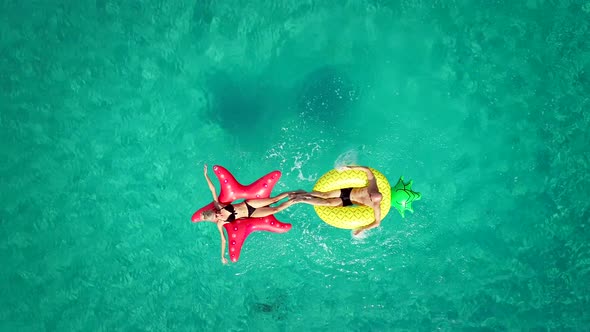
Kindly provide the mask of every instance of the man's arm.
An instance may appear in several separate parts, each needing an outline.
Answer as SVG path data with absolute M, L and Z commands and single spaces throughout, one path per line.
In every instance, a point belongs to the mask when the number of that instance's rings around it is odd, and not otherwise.
M 349 169 L 357 170 L 361 170 L 365 172 L 369 181 L 373 180 L 374 179 L 374 175 L 370 168 L 365 166 L 348 166 Z
M 370 194 L 372 193 L 379 192 L 376 179 L 374 175 L 374 174 L 369 167 L 363 166 L 348 166 L 344 168 L 346 169 L 355 170 L 361 170 L 365 172 L 366 173 L 368 184 L 367 182 L 367 187 Z
M 374 211 L 375 221 L 368 225 L 359 228 L 353 231 L 353 235 L 358 235 L 363 232 L 367 230 L 375 228 L 380 226 L 381 220 L 381 215 L 380 206 L 381 205 L 377 204 L 373 208 Z

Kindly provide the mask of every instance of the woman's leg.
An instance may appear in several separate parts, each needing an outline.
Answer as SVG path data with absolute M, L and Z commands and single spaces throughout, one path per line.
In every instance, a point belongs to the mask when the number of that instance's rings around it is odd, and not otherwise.
M 320 198 L 322 199 L 339 198 L 341 193 L 341 190 L 337 189 L 339 190 L 328 191 L 330 192 L 324 192 L 314 191 L 307 193 L 297 194 L 296 197 L 307 197 L 305 198 L 311 197 Z
M 325 199 L 316 197 L 310 197 L 312 196 L 308 197 L 302 197 L 292 200 L 298 203 L 305 203 L 310 205 L 319 206 L 331 206 L 335 207 L 342 206 L 342 199 L 338 197 L 336 198 L 329 198 Z
M 258 208 L 267 207 L 291 195 L 293 195 L 304 192 L 303 190 L 299 190 L 297 191 L 291 191 L 282 193 L 274 197 L 265 198 L 251 199 L 245 201 L 249 205 L 254 208 Z
M 270 207 L 266 206 L 258 208 L 254 211 L 250 217 L 253 218 L 260 218 L 275 214 L 285 209 L 294 204 L 298 203 L 298 201 L 296 200 L 290 200 L 283 203 L 276 207 Z

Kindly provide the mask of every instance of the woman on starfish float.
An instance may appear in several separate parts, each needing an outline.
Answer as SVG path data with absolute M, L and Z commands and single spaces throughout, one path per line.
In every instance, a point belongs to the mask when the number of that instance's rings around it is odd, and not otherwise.
M 297 203 L 304 203 L 317 206 L 321 206 L 344 207 L 354 205 L 362 205 L 372 208 L 374 212 L 375 220 L 370 224 L 353 230 L 353 235 L 357 236 L 366 230 L 380 226 L 381 220 L 381 213 L 380 204 L 383 196 L 379 191 L 375 177 L 373 173 L 368 167 L 362 166 L 343 166 L 338 170 L 361 170 L 365 172 L 367 176 L 368 182 L 366 186 L 357 188 L 346 188 L 324 192 L 315 191 L 306 193 L 293 193 L 288 196 L 291 198 L 290 202 Z
M 226 240 L 223 231 L 223 226 L 238 219 L 247 218 L 261 218 L 272 215 L 281 211 L 298 202 L 301 202 L 301 199 L 291 199 L 295 194 L 305 192 L 301 190 L 285 192 L 274 197 L 265 198 L 249 199 L 239 203 L 233 204 L 228 204 L 224 205 L 219 203 L 215 188 L 207 173 L 207 163 L 204 166 L 204 175 L 212 194 L 215 208 L 210 210 L 202 211 L 202 217 L 203 221 L 215 222 L 220 233 L 221 237 L 221 247 L 222 263 L 227 263 L 224 253 L 225 253 Z M 275 207 L 269 206 L 285 198 L 290 199 Z

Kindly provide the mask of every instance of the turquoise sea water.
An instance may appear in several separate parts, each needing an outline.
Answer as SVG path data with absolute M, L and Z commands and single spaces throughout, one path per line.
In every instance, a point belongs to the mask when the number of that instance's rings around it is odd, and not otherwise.
M 0 1 L 0 331 L 586 331 L 590 329 L 590 172 L 590 2 L 570 0 L 476 1 L 460 0 L 226 1 Z M 219 235 L 213 223 L 190 223 L 192 212 L 212 201 L 202 174 L 203 163 L 224 165 L 246 184 L 275 169 L 284 172 L 273 194 L 292 189 L 311 189 L 319 175 L 342 163 L 366 164 L 383 172 L 394 183 L 401 174 L 424 196 L 403 220 L 395 210 L 362 240 L 322 222 L 308 205 L 296 205 L 276 216 L 294 226 L 288 234 L 255 233 L 246 240 L 239 263 L 222 266 L 219 255 Z

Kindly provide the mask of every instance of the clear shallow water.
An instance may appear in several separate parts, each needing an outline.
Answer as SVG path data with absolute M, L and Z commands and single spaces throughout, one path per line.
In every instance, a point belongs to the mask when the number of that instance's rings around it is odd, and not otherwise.
M 144 2 L 87 1 L 67 3 L 0 1 L 1 96 L 0 131 L 1 216 L 0 233 L 0 329 L 8 331 L 168 330 L 185 331 L 370 330 L 587 330 L 590 279 L 589 210 L 590 3 L 582 1 L 529 1 L 522 2 L 430 1 L 263 2 L 217 3 L 212 1 Z M 294 206 L 277 217 L 294 225 L 287 234 L 255 233 L 246 241 L 239 264 L 220 265 L 218 235 L 213 224 L 190 224 L 191 213 L 211 200 L 202 175 L 202 163 L 224 165 L 246 184 L 275 169 L 284 171 L 274 193 L 297 188 L 310 189 L 319 176 L 339 163 L 354 162 L 377 168 L 393 181 L 402 174 L 424 195 L 405 219 L 392 212 L 379 228 L 360 241 L 320 221 L 309 206 Z

